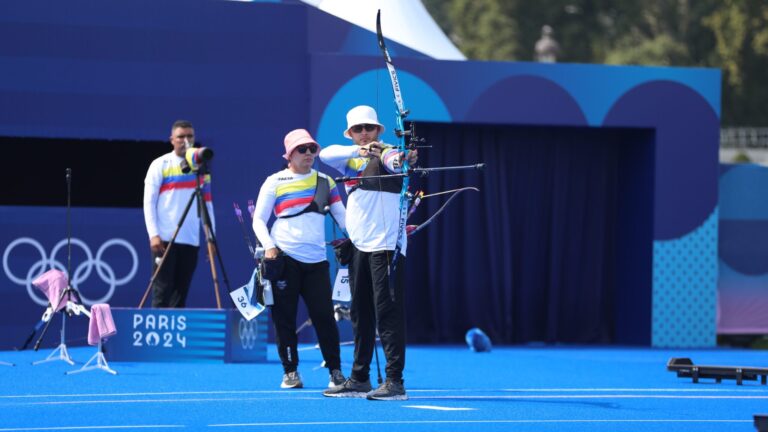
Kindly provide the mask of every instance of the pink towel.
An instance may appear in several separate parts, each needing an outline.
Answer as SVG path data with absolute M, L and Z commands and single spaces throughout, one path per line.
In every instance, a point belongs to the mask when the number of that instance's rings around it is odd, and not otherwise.
M 55 311 L 61 310 L 66 306 L 66 302 L 70 299 L 70 294 L 67 294 L 62 300 L 60 305 L 58 302 L 61 294 L 67 287 L 68 282 L 66 274 L 59 270 L 51 269 L 38 277 L 33 281 L 33 285 L 45 294 L 49 301 Z
M 111 312 L 110 306 L 107 304 L 96 304 L 91 307 L 91 316 L 89 324 L 88 341 L 89 345 L 98 345 L 100 340 L 104 340 L 113 335 L 116 334 L 116 329 Z

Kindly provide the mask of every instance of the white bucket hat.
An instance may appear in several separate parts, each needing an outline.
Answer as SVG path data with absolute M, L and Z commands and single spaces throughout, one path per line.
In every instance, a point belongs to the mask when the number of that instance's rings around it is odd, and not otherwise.
M 380 133 L 384 133 L 385 128 L 378 120 L 377 115 L 375 110 L 369 106 L 362 105 L 352 108 L 347 114 L 347 128 L 342 135 L 347 138 L 352 139 L 349 133 L 349 129 L 355 125 L 368 124 L 374 124 L 380 127 Z

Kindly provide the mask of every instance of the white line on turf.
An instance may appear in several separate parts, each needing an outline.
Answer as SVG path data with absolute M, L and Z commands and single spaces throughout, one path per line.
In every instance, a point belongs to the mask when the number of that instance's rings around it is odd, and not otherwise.
M 462 399 L 475 399 L 479 400 L 486 399 L 508 399 L 512 400 L 527 399 L 611 399 L 615 398 L 622 399 L 712 399 L 716 400 L 745 399 L 750 399 L 761 400 L 768 399 L 768 395 L 668 395 L 661 395 L 641 394 L 637 395 L 619 394 L 591 394 L 575 395 L 571 394 L 565 395 L 549 394 L 547 395 L 476 395 L 446 396 L 442 395 L 428 396 L 411 396 L 410 399 L 451 399 L 455 398 Z
M 4 404 L 5 406 L 48 405 L 77 405 L 100 404 L 127 404 L 150 403 L 177 403 L 200 402 L 216 402 L 239 401 L 265 401 L 288 400 L 292 401 L 299 400 L 326 400 L 323 396 L 319 395 L 315 397 L 282 397 L 260 398 L 244 398 L 240 397 L 224 398 L 199 398 L 177 399 L 119 399 L 97 400 L 56 401 L 22 402 L 8 404 Z
M 169 392 L 142 392 L 120 393 L 97 393 L 75 394 L 54 394 L 28 395 L 0 395 L 0 399 L 25 398 L 62 398 L 85 397 L 104 397 L 127 396 L 138 396 L 189 395 L 244 394 L 261 394 L 314 393 L 318 390 L 245 390 L 241 391 L 233 390 L 223 390 L 221 391 L 191 391 Z
M 618 419 L 614 420 L 608 419 L 593 419 L 537 420 L 533 419 L 529 420 L 458 420 L 388 421 L 351 421 L 329 422 L 285 422 L 263 423 L 217 424 L 210 424 L 209 427 L 250 427 L 261 426 L 265 427 L 284 426 L 311 426 L 334 425 L 381 425 L 414 424 L 523 424 L 527 423 L 532 424 L 561 424 L 574 423 L 578 424 L 599 423 L 605 424 L 616 423 L 666 423 L 670 424 L 675 423 L 752 423 L 752 420 L 748 420 L 738 419 L 734 420 L 726 419 Z
M 187 427 L 184 425 L 108 425 L 106 426 L 70 426 L 48 427 L 32 427 L 10 428 L 0 428 L 0 432 L 23 431 L 38 431 L 61 430 L 101 430 L 124 429 L 145 429 L 168 428 L 180 428 Z
M 741 386 L 736 388 L 645 388 L 518 388 L 500 389 L 497 391 L 510 392 L 599 392 L 740 392 L 753 392 L 768 393 L 768 387 L 764 386 L 757 388 L 749 388 Z
M 476 410 L 476 408 L 460 407 L 446 407 L 442 406 L 424 405 L 405 405 L 404 408 L 426 409 L 426 410 L 449 411 L 463 411 Z
M 527 395 L 453 395 L 409 396 L 410 400 L 450 400 L 455 399 L 463 401 L 470 400 L 567 400 L 590 399 L 666 399 L 689 400 L 768 400 L 768 395 L 761 396 L 755 395 L 659 395 L 642 394 L 638 395 L 610 394 L 558 395 L 556 394 L 536 395 L 525 394 Z M 320 394 L 316 396 L 282 397 L 264 397 L 260 398 L 252 397 L 199 398 L 169 399 L 114 399 L 92 400 L 68 400 L 7 403 L 3 406 L 42 406 L 73 405 L 108 404 L 122 404 L 157 403 L 178 404 L 204 402 L 248 401 L 307 400 L 326 400 Z
M 482 388 L 429 389 L 407 389 L 408 393 L 483 393 L 502 392 L 551 393 L 555 392 L 572 393 L 617 392 L 660 392 L 671 393 L 675 392 L 684 393 L 757 393 L 768 394 L 768 387 L 752 388 L 741 386 L 730 388 L 599 388 L 518 388 L 504 389 Z M 153 396 L 209 395 L 229 395 L 294 394 L 308 393 L 315 394 L 319 390 L 304 389 L 302 390 L 230 390 L 196 391 L 162 392 L 136 392 L 114 393 L 92 393 L 78 394 L 0 395 L 0 399 L 68 398 L 91 397 Z

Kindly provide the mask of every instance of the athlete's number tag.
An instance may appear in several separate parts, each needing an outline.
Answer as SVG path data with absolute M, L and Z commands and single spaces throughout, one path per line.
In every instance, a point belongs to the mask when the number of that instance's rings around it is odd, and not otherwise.
M 265 306 L 257 302 L 255 296 L 258 272 L 255 269 L 252 276 L 247 284 L 229 293 L 231 298 L 241 315 L 249 321 L 256 317 L 265 310 Z
M 252 302 L 249 291 L 245 285 L 229 293 L 238 310 L 245 319 L 249 321 L 256 317 L 265 310 L 264 306 L 256 302 Z
M 352 297 L 349 282 L 348 269 L 344 268 L 340 268 L 337 273 L 336 279 L 334 284 L 332 300 L 340 302 L 347 302 L 351 301 Z

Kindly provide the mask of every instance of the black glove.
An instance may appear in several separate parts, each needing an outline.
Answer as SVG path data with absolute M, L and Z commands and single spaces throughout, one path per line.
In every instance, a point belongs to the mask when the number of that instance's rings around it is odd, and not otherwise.
M 348 265 L 352 259 L 353 251 L 354 246 L 349 238 L 344 238 L 340 239 L 337 239 L 331 242 L 332 247 L 333 245 L 335 257 L 339 264 L 344 265 Z
M 280 251 L 277 256 L 278 257 L 272 259 L 264 258 L 261 261 L 261 266 L 262 278 L 272 281 L 280 280 L 283 275 L 285 264 L 285 257 L 282 251 Z

